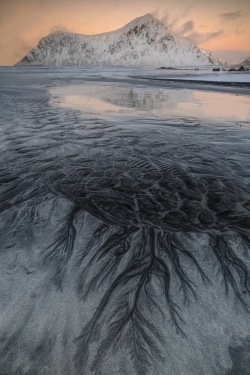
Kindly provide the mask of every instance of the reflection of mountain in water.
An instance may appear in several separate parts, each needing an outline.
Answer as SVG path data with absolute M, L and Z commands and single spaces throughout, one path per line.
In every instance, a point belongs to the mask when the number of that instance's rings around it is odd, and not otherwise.
M 10 91 L 3 99 L 2 112 L 4 123 L 1 150 L 2 163 L 0 172 L 1 186 L 1 274 L 0 307 L 1 313 L 0 374 L 116 374 L 163 374 L 180 375 L 221 374 L 237 364 L 237 358 L 233 357 L 233 364 L 228 362 L 232 353 L 232 336 L 245 338 L 249 331 L 249 269 L 250 227 L 249 185 L 250 181 L 249 140 L 247 132 L 216 128 L 198 129 L 170 126 L 159 126 L 155 120 L 147 120 L 148 127 L 123 126 L 114 122 L 80 117 L 78 113 L 70 110 L 48 107 L 47 98 L 37 91 L 22 96 Z M 124 100 L 128 107 L 155 105 L 158 99 L 165 103 L 166 97 L 142 93 L 132 90 Z M 137 123 L 144 126 L 146 120 Z
M 162 107 L 163 104 L 167 104 L 170 94 L 162 90 L 146 91 L 142 89 L 135 89 L 131 88 L 126 94 L 122 93 L 117 90 L 115 94 L 112 98 L 107 100 L 120 107 L 125 107 L 142 110 L 147 110 L 147 111 L 156 109 Z
M 96 98 L 102 101 L 100 112 L 105 108 L 105 103 L 111 104 L 117 107 L 117 111 L 126 109 L 124 108 L 131 109 L 138 111 L 146 111 L 150 112 L 156 110 L 163 110 L 170 109 L 172 110 L 177 107 L 179 103 L 189 102 L 192 98 L 187 90 L 173 90 L 153 88 L 135 87 L 127 86 L 123 87 L 115 85 L 106 85 L 96 83 L 94 84 L 89 82 L 82 85 L 77 85 L 66 87 L 57 87 L 50 90 L 52 97 L 56 98 L 60 97 L 55 102 L 56 105 L 59 101 L 63 103 L 65 107 L 72 107 L 72 99 L 75 104 L 75 109 L 82 109 L 93 97 L 93 102 L 96 103 Z M 100 110 L 97 104 L 93 109 L 97 112 Z M 112 110 L 116 110 L 113 106 Z M 108 105 L 106 110 L 109 110 Z
M 87 113 L 96 114 L 102 118 L 110 113 L 118 115 L 120 120 L 129 114 L 133 116 L 154 116 L 161 117 L 163 121 L 167 120 L 171 123 L 173 116 L 180 125 L 184 123 L 194 125 L 202 123 L 216 124 L 219 117 L 228 126 L 236 122 L 246 127 L 250 120 L 250 99 L 246 96 L 235 96 L 231 94 L 224 93 L 200 91 L 183 89 L 176 89 L 149 87 L 126 85 L 122 86 L 115 84 L 103 84 L 88 82 L 83 85 L 63 86 L 57 87 L 50 89 L 50 93 L 53 99 L 51 103 L 61 107 L 72 108 Z

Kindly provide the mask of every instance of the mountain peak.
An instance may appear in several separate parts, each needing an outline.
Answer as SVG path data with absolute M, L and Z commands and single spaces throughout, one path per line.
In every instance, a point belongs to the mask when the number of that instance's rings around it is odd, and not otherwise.
M 240 64 L 237 64 L 243 66 L 245 68 L 249 69 L 250 67 L 250 57 L 246 59 Z
M 150 14 L 146 14 L 143 16 L 136 18 L 118 30 L 108 32 L 100 34 L 90 35 L 78 34 L 61 31 L 57 31 L 40 40 L 39 44 L 26 56 L 17 65 L 21 66 L 32 65 L 47 65 L 68 66 L 72 65 L 83 66 L 116 66 L 139 67 L 185 66 L 214 64 L 215 62 L 211 53 L 207 51 L 203 51 L 196 45 L 186 38 L 182 38 L 169 31 L 165 25 L 159 20 Z
M 138 17 L 134 19 L 121 28 L 120 28 L 117 30 L 108 33 L 116 33 L 125 32 L 139 25 L 154 21 L 155 24 L 161 24 L 164 26 L 159 20 L 148 13 L 143 16 Z M 107 32 L 106 34 L 108 34 Z
M 148 13 L 149 14 L 146 14 L 143 16 L 135 18 L 132 22 L 135 21 L 137 21 L 141 23 L 142 22 L 146 22 L 154 20 L 155 20 L 159 21 L 157 19 L 152 16 L 152 15 Z

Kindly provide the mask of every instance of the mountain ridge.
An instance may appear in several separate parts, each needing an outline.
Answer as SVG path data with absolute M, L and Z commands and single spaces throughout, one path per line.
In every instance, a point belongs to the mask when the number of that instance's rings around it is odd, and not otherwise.
M 29 52 L 16 66 L 39 66 L 43 65 L 56 66 L 104 66 L 147 67 L 156 68 L 162 66 L 197 66 L 218 64 L 220 62 L 212 55 L 211 51 L 204 51 L 187 38 L 177 36 L 171 31 L 159 20 L 155 18 L 150 14 L 146 14 L 131 21 L 123 27 L 116 30 L 104 33 L 91 35 L 73 33 L 58 30 L 41 39 L 38 45 Z
M 241 65 L 247 68 L 250 68 L 250 57 L 249 57 L 243 61 L 240 65 Z

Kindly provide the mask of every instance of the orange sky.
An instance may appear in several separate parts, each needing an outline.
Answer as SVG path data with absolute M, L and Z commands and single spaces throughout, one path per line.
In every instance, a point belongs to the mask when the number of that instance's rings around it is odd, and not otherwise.
M 40 39 L 56 29 L 63 29 L 79 33 L 94 34 L 117 29 L 137 17 L 149 13 L 160 19 L 173 31 L 184 36 L 188 36 L 201 47 L 213 50 L 217 55 L 226 59 L 229 63 L 240 62 L 246 57 L 250 57 L 250 0 L 212 0 L 208 1 L 202 0 L 151 0 L 93 0 L 89 1 L 80 0 L 0 0 L 0 65 L 13 65 L 25 55 L 37 44 Z

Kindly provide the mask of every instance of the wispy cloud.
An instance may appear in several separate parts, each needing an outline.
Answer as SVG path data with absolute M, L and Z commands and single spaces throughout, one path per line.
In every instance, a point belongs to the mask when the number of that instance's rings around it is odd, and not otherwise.
M 188 14 L 194 7 L 197 0 L 188 0 L 191 1 L 191 4 L 183 9 L 183 8 L 176 4 L 171 8 L 171 12 L 168 11 L 170 10 L 165 10 L 157 9 L 153 11 L 150 12 L 153 16 L 157 18 L 162 22 L 171 30 L 175 32 L 180 28 L 180 26 L 179 28 L 180 23 L 184 21 Z M 172 12 L 173 8 L 178 9 L 174 12 Z M 187 23 L 190 22 L 189 20 Z M 175 17 L 172 16 L 175 15 Z
M 192 20 L 188 20 L 190 21 L 185 22 L 180 28 L 178 32 L 179 32 L 179 34 L 183 36 L 184 35 L 193 31 L 194 29 L 194 22 Z
M 219 12 L 218 16 L 221 20 L 226 21 L 232 21 L 236 20 L 242 16 L 242 11 L 240 10 L 236 12 L 220 13 Z
M 165 11 L 155 10 L 156 11 L 151 11 L 151 15 L 152 15 L 160 20 L 164 24 L 172 31 L 176 31 L 177 25 L 179 21 L 179 18 L 174 19 L 171 19 L 171 14 L 170 14 Z
M 191 11 L 194 7 L 195 0 L 191 5 L 187 6 L 183 11 L 183 18 L 187 16 L 190 12 L 190 9 Z
M 168 14 L 169 13 L 163 12 L 162 16 L 159 17 L 159 18 L 161 21 L 162 22 L 166 25 L 169 26 L 170 20 L 170 15 Z
M 204 33 L 194 32 L 188 35 L 188 36 L 191 40 L 197 44 L 203 43 L 219 37 L 223 35 L 224 31 L 225 30 L 220 30 L 220 31 Z
M 178 28 L 177 33 L 182 36 L 184 36 L 190 38 L 193 42 L 197 44 L 206 42 L 211 40 L 212 39 L 219 37 L 224 33 L 224 30 L 214 31 L 209 32 L 205 33 L 201 33 L 195 30 L 195 24 L 193 20 L 188 20 L 190 21 L 185 22 L 182 26 Z
M 62 31 L 71 33 L 75 32 L 74 28 L 69 28 L 64 25 L 57 25 L 50 28 L 50 33 L 52 33 L 58 31 Z

